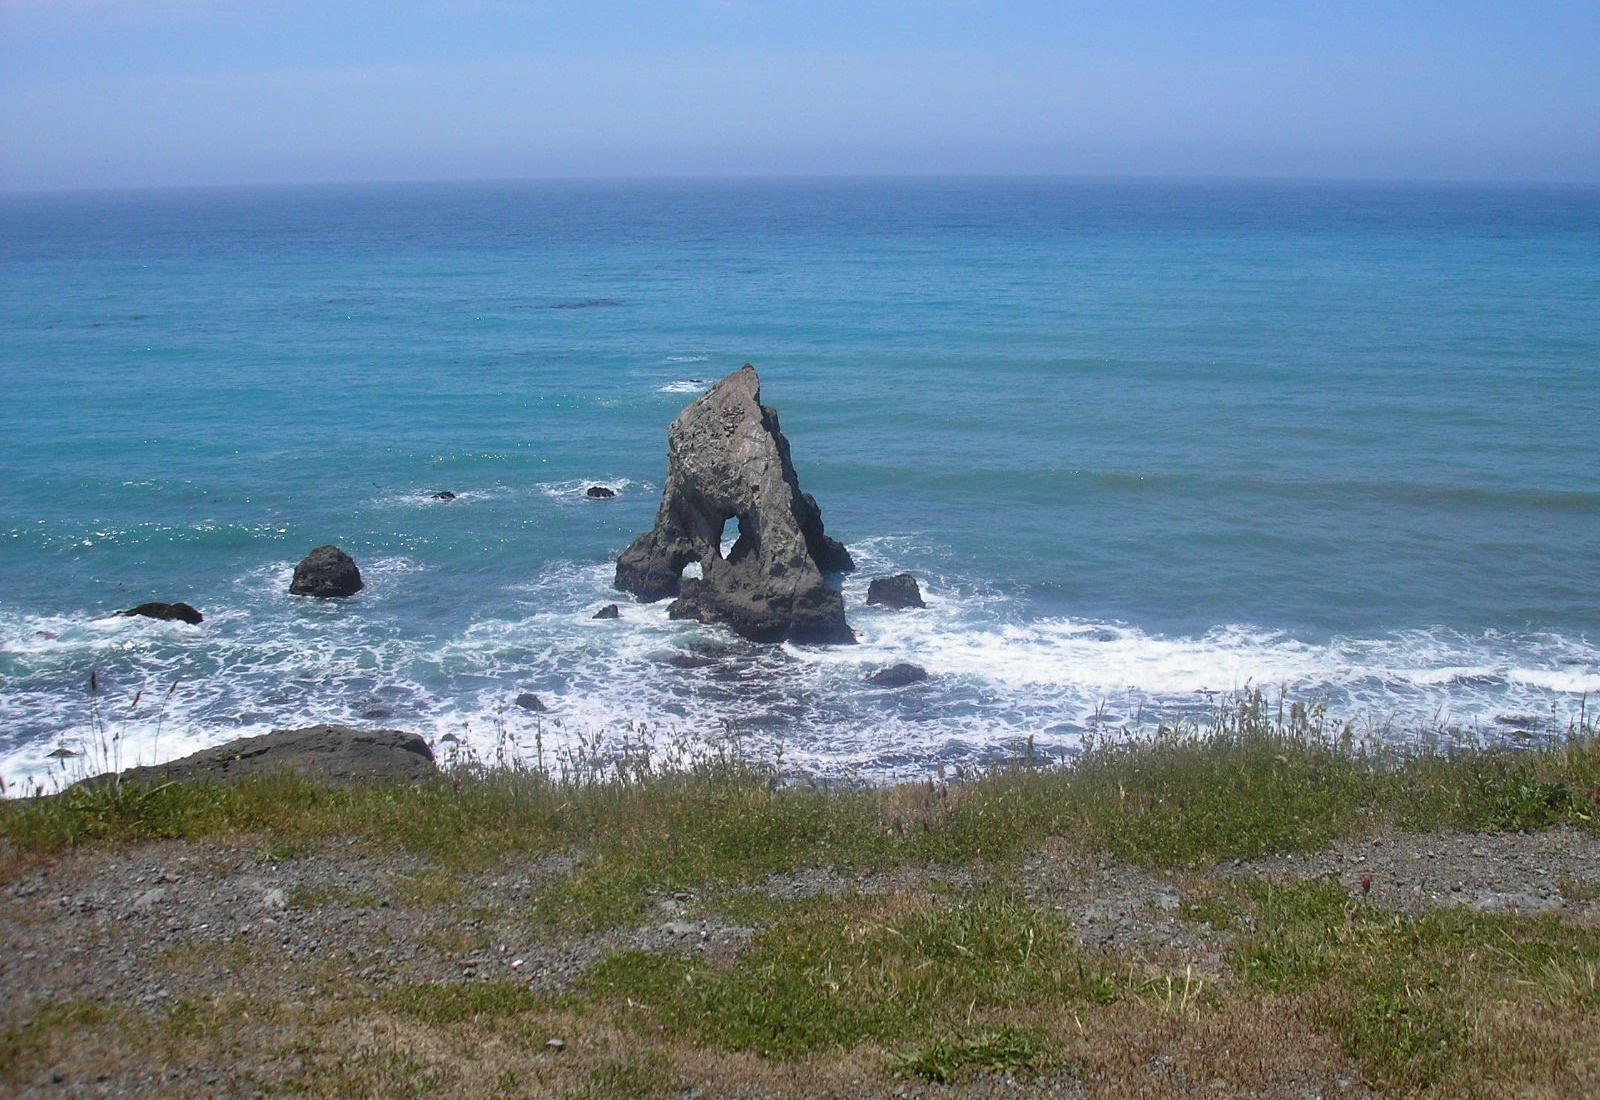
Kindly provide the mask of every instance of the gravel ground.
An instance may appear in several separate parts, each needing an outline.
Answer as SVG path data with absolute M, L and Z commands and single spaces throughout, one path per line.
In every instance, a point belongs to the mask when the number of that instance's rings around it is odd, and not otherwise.
M 245 846 L 163 843 L 69 856 L 0 885 L 0 1028 L 22 1027 L 49 1003 L 88 1001 L 158 1014 L 221 989 L 296 1009 L 340 988 L 384 988 L 412 982 L 503 980 L 545 991 L 564 992 L 593 963 L 618 948 L 732 957 L 748 942 L 754 930 L 716 917 L 692 894 L 663 895 L 640 925 L 584 936 L 551 933 L 530 916 L 541 893 L 573 869 L 581 852 L 531 861 L 457 882 L 444 880 L 422 860 L 340 845 L 288 860 Z M 1032 899 L 1065 915 L 1086 943 L 1134 959 L 1191 967 L 1206 980 L 1226 974 L 1226 935 L 1180 917 L 1180 898 L 1199 878 L 1249 874 L 1282 880 L 1335 877 L 1355 895 L 1399 911 L 1457 904 L 1521 914 L 1550 913 L 1573 923 L 1600 924 L 1600 837 L 1560 828 L 1533 835 L 1388 834 L 1349 839 L 1315 854 L 1227 864 L 1200 875 L 1156 873 L 1053 845 L 1025 865 L 1022 881 Z M 961 891 L 974 883 L 966 871 L 906 868 L 859 879 L 821 868 L 775 877 L 757 889 L 785 901 L 848 892 Z M 203 1076 L 181 1080 L 40 1080 L 27 1088 L 29 1095 L 98 1095 L 226 1091 Z M 1074 1096 L 1078 1086 L 1066 1078 L 1028 1082 L 984 1081 L 962 1096 Z M 935 1086 L 905 1085 L 889 1096 L 954 1095 Z

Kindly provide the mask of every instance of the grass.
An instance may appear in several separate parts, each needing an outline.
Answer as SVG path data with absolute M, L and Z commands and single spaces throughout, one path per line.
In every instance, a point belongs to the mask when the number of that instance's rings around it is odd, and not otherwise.
M 1015 1077 L 1033 1075 L 1052 1067 L 1061 1059 L 1056 1044 L 1043 1030 L 1000 1027 L 961 1037 L 941 1040 L 920 1048 L 891 1055 L 890 1066 L 902 1076 L 921 1078 L 941 1084 L 951 1084 L 977 1074 L 1000 1074 Z
M 907 864 L 986 865 L 1012 863 L 1048 837 L 1063 837 L 1152 868 L 1201 867 L 1223 860 L 1317 849 L 1337 837 L 1389 823 L 1412 829 L 1529 830 L 1565 821 L 1591 829 L 1600 815 L 1600 743 L 1587 720 L 1553 745 L 1506 752 L 1483 746 L 1459 751 L 1361 741 L 1296 707 L 1287 717 L 1257 694 L 1218 709 L 1213 719 L 1095 745 L 1068 765 L 1003 767 L 960 783 L 938 780 L 883 789 L 784 782 L 773 766 L 746 758 L 735 745 L 719 745 L 695 756 L 654 757 L 648 745 L 601 751 L 561 770 L 464 764 L 444 780 L 425 784 L 332 789 L 289 775 L 224 786 L 78 787 L 50 800 L 0 802 L 0 832 L 15 861 L 88 845 L 164 839 L 251 837 L 273 855 L 290 859 L 337 837 L 423 856 L 451 873 L 492 867 L 505 859 L 580 850 L 587 856 L 545 916 L 585 928 L 631 920 L 656 893 L 693 890 L 816 865 L 864 872 Z
M 1384 1089 L 1397 1092 L 1516 1076 L 1524 1052 L 1514 1040 L 1515 1029 L 1499 1026 L 1507 1015 L 1532 1018 L 1541 1011 L 1572 1019 L 1574 1036 L 1584 1034 L 1577 1022 L 1593 1015 L 1600 1002 L 1594 978 L 1600 963 L 1600 930 L 1570 926 L 1550 917 L 1522 918 L 1448 907 L 1417 916 L 1396 914 L 1352 901 L 1338 884 L 1299 883 L 1283 889 L 1256 882 L 1245 887 L 1258 931 L 1237 947 L 1238 970 L 1250 981 L 1272 991 L 1290 991 L 1310 1000 L 1319 1019 L 1337 1033 L 1345 1047 Z
M 314 985 L 337 996 L 249 992 L 248 1012 L 202 997 L 177 1001 L 144 1037 L 121 1010 L 70 1001 L 0 1034 L 0 1083 L 17 1087 L 65 1057 L 115 1059 L 143 1040 L 180 1060 L 192 1046 L 228 1063 L 243 1057 L 274 1087 L 317 1094 L 625 1096 L 676 1094 L 858 1095 L 860 1080 L 961 1085 L 986 1076 L 1070 1078 L 1090 1096 L 1179 1095 L 1199 1089 L 1329 1094 L 1347 1076 L 1394 1096 L 1590 1095 L 1600 1070 L 1600 929 L 1450 908 L 1405 915 L 1363 903 L 1337 882 L 1276 883 L 1212 871 L 1228 861 L 1315 850 L 1342 836 L 1392 829 L 1521 833 L 1558 826 L 1600 830 L 1600 738 L 1586 721 L 1550 744 L 1509 751 L 1416 742 L 1405 748 L 1359 739 L 1302 708 L 1284 713 L 1255 694 L 1219 711 L 1208 721 L 1095 744 L 1068 765 L 1021 763 L 970 777 L 880 788 L 792 781 L 731 745 L 665 761 L 636 746 L 555 769 L 467 764 L 426 785 L 331 789 L 290 776 L 222 786 L 78 789 L 44 801 L 0 803 L 0 877 L 73 852 L 168 840 L 216 841 L 279 862 L 322 850 L 405 853 L 404 869 L 373 888 L 291 891 L 297 916 L 376 917 L 380 907 L 445 915 L 426 941 L 442 958 L 491 950 L 515 925 L 550 941 L 663 920 L 657 906 L 755 928 L 742 949 L 701 955 L 614 948 L 561 996 L 506 979 L 432 983 L 316 972 Z M 1128 958 L 1083 944 L 1072 922 L 1027 890 L 1028 860 L 1049 847 L 1175 875 L 1184 890 L 1177 916 L 1224 945 L 1224 973 L 1200 975 L 1184 958 Z M 484 908 L 483 879 L 507 865 L 541 870 L 524 907 Z M 852 888 L 800 899 L 766 893 L 771 876 L 820 869 Z M 1559 882 L 1568 900 L 1593 899 L 1588 879 Z
M 730 967 L 629 950 L 613 955 L 594 969 L 587 982 L 587 993 L 641 1016 L 641 1022 L 674 1031 L 719 1048 L 790 1058 L 868 1042 L 895 1043 L 941 1039 L 976 1018 L 1024 1004 L 1039 1010 L 1106 1001 L 1117 995 L 1117 978 L 1107 967 L 1081 953 L 1071 927 L 1005 889 L 994 887 L 946 905 L 922 897 L 828 899 L 800 908 L 763 933 Z

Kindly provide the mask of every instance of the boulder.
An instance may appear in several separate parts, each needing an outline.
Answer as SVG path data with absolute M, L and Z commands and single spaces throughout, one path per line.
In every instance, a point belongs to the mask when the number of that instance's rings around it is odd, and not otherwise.
M 924 608 L 925 604 L 915 577 L 908 572 L 895 575 L 875 578 L 870 581 L 866 601 L 868 605 L 879 606 L 891 609 Z
M 618 604 L 608 604 L 598 610 L 591 618 L 598 620 L 614 620 L 620 618 L 620 610 Z
M 535 693 L 524 692 L 519 694 L 515 700 L 516 705 L 524 709 L 537 713 L 545 713 L 549 709 Z
M 845 619 L 842 595 L 826 583 L 823 573 L 849 567 L 848 551 L 825 533 L 817 502 L 801 491 L 776 411 L 760 403 L 760 379 L 748 364 L 695 400 L 668 428 L 668 473 L 655 526 L 626 549 L 616 564 L 615 586 L 647 602 L 675 596 L 668 617 L 721 624 L 752 640 L 768 642 L 849 643 L 855 640 Z M 727 521 L 736 520 L 740 534 L 725 558 L 721 549 Z M 683 578 L 685 568 L 697 561 L 702 576 Z
M 291 594 L 327 598 L 350 596 L 364 588 L 362 576 L 354 560 L 337 546 L 327 545 L 314 549 L 296 566 L 290 588 Z
M 117 613 L 123 617 L 146 617 L 163 621 L 176 621 L 198 626 L 203 620 L 203 615 L 194 607 L 186 603 L 147 602 Z
M 421 735 L 393 730 L 359 730 L 336 725 L 321 725 L 295 730 L 280 730 L 259 736 L 244 738 L 167 763 L 127 770 L 120 774 L 121 782 L 148 785 L 171 782 L 190 783 L 228 782 L 290 772 L 334 784 L 393 781 L 409 782 L 427 779 L 439 774 L 432 754 Z M 101 776 L 84 782 L 104 783 L 111 777 Z
M 585 496 L 590 499 L 609 499 L 613 498 L 617 495 L 615 490 L 605 486 L 597 485 L 592 485 L 587 488 L 585 492 Z
M 927 671 L 918 665 L 907 663 L 898 663 L 892 666 L 876 671 L 866 678 L 867 683 L 880 687 L 900 687 L 924 680 L 928 677 Z
M 457 499 L 457 494 L 450 490 L 442 490 L 432 494 L 431 499 L 442 502 L 448 502 Z

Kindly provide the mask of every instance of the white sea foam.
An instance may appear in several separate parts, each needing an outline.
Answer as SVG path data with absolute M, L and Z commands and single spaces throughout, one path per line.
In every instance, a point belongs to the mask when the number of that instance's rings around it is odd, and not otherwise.
M 690 394 L 703 392 L 709 389 L 713 383 L 711 380 L 701 379 L 684 379 L 663 384 L 657 388 L 657 392 L 672 394 Z
M 514 491 L 504 485 L 471 489 L 454 488 L 449 490 L 455 494 L 453 499 L 439 500 L 434 495 L 445 487 L 435 488 L 413 489 L 392 493 L 375 498 L 372 502 L 375 506 L 416 508 L 431 507 L 462 507 L 493 500 L 502 499 L 512 496 Z
M 633 492 L 652 492 L 655 488 L 648 483 L 634 481 L 628 478 L 595 477 L 587 479 L 570 479 L 561 481 L 540 483 L 537 487 L 539 491 L 549 498 L 563 502 L 587 501 L 586 491 L 592 486 L 602 486 L 610 489 L 619 496 Z
M 682 364 L 699 363 L 708 361 L 709 356 L 701 354 L 680 354 L 666 356 L 664 362 L 671 364 Z
M 1248 687 L 1326 703 L 1331 714 L 1402 733 L 1438 722 L 1491 729 L 1506 715 L 1539 716 L 1545 727 L 1561 726 L 1600 685 L 1600 649 L 1585 639 L 1549 634 L 1465 634 L 1443 628 L 1311 641 L 1246 625 L 1221 626 L 1195 635 L 1163 635 L 1126 623 L 1030 616 L 1025 605 L 943 567 L 942 554 L 909 538 L 879 538 L 852 545 L 862 568 L 845 581 L 847 607 L 861 644 L 837 648 L 749 646 L 721 629 L 668 619 L 666 602 L 644 605 L 617 600 L 610 562 L 554 562 L 503 593 L 490 612 L 451 633 L 402 633 L 365 603 L 335 607 L 283 598 L 292 564 L 263 565 L 241 576 L 200 628 L 116 617 L 0 615 L 0 655 L 16 688 L 1 703 L 11 739 L 0 752 L 0 772 L 10 784 L 60 773 L 46 754 L 58 745 L 92 746 L 88 669 L 99 670 L 99 713 L 119 730 L 122 764 L 166 759 L 242 735 L 322 720 L 413 729 L 441 745 L 447 733 L 474 752 L 558 753 L 580 735 L 636 736 L 644 729 L 696 738 L 722 736 L 731 722 L 749 738 L 782 739 L 786 761 L 822 772 L 854 767 L 882 777 L 926 774 L 931 767 L 993 758 L 1031 737 L 1041 751 L 1069 751 L 1092 724 L 1130 725 L 1204 711 L 1225 694 Z M 867 576 L 909 565 L 922 577 L 927 609 L 892 613 L 863 605 Z M 374 609 L 428 566 L 392 555 L 363 564 Z M 862 682 L 871 671 L 901 659 L 927 667 L 930 680 L 899 690 L 870 689 Z M 513 705 L 518 691 L 536 692 L 551 710 L 536 716 Z M 622 601 L 622 621 L 593 621 L 596 607 Z M 557 492 L 578 493 L 597 480 L 560 483 Z M 123 713 L 141 689 L 139 708 Z

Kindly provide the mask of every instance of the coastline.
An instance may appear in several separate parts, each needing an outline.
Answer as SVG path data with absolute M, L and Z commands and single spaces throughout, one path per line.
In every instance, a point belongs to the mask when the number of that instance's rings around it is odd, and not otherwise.
M 1600 741 L 1591 725 L 1550 747 L 1519 752 L 1407 752 L 1316 727 L 1298 709 L 1281 718 L 1258 699 L 1215 720 L 1094 748 L 1069 769 L 1024 761 L 960 781 L 896 786 L 787 784 L 732 745 L 686 761 L 649 761 L 618 749 L 566 774 L 462 763 L 434 782 L 337 788 L 285 776 L 220 787 L 173 785 L 0 805 L 0 974 L 14 991 L 0 1023 L 0 1075 L 18 1094 L 143 1095 L 186 1092 L 590 1096 L 1182 1096 L 1201 1079 L 1232 1094 L 1378 1096 L 1590 1095 L 1595 1086 L 1600 925 Z

